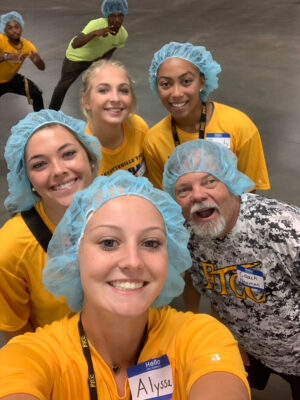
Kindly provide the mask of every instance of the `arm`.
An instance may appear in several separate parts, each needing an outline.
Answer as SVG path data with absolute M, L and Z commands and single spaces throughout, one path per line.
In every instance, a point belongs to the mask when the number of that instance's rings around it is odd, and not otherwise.
M 24 327 L 18 330 L 9 332 L 10 331 L 1 331 L 6 343 L 12 338 L 16 336 L 21 335 L 27 332 L 33 332 L 33 330 L 31 324 L 28 322 L 27 322 Z
M 39 70 L 45 70 L 45 64 L 43 60 L 41 58 L 37 52 L 31 51 L 29 57 L 31 60 Z
M 4 62 L 8 61 L 12 63 L 20 63 L 20 64 L 24 61 L 26 57 L 25 54 L 13 53 L 12 53 L 5 52 L 0 54 L 0 62 Z
M 193 285 L 191 277 L 189 271 L 186 271 L 185 276 L 185 286 L 183 294 L 183 297 L 186 311 L 191 311 L 195 313 L 198 313 L 201 296 L 196 290 Z
M 87 34 L 85 34 L 82 32 L 72 40 L 72 46 L 74 49 L 82 47 L 94 38 L 97 37 L 105 37 L 110 33 L 114 35 L 115 31 L 112 26 L 109 26 L 104 28 L 95 30 Z
M 201 399 L 206 400 L 216 400 L 220 399 L 225 400 L 250 400 L 249 393 L 246 386 L 242 380 L 238 377 L 230 373 L 224 372 L 211 372 L 201 377 L 195 382 L 191 388 L 189 396 L 189 400 L 197 400 Z

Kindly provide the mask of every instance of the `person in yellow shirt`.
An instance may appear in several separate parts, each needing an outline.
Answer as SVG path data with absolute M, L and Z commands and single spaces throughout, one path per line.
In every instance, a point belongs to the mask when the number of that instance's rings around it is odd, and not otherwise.
M 45 70 L 45 64 L 38 53 L 36 47 L 28 40 L 21 36 L 24 25 L 23 17 L 17 11 L 12 11 L 8 13 L 1 15 L 0 24 L 0 97 L 6 93 L 13 93 L 26 96 L 30 105 L 31 103 L 34 111 L 38 111 L 44 108 L 42 93 L 38 87 L 29 79 L 18 73 L 19 70 L 26 58 L 28 57 L 39 70 Z
M 249 117 L 237 109 L 212 101 L 207 100 L 210 93 L 219 86 L 217 74 L 221 71 L 221 67 L 212 57 L 211 53 L 202 46 L 195 46 L 189 43 L 170 42 L 155 53 L 149 71 L 149 79 L 152 90 L 159 94 L 160 100 L 170 114 L 150 129 L 145 137 L 144 150 L 149 179 L 157 188 L 162 188 L 162 177 L 165 164 L 177 145 L 184 142 L 200 138 L 220 143 L 231 149 L 236 155 L 238 159 L 238 169 L 255 182 L 255 189 L 266 190 L 270 188 L 269 180 L 260 136 L 256 127 Z
M 86 135 L 84 131 L 85 123 L 59 112 L 51 110 L 42 110 L 29 114 L 13 128 L 5 148 L 5 157 L 9 171 L 7 177 L 9 194 L 5 201 L 5 207 L 12 216 L 0 230 L 0 328 L 6 341 L 16 335 L 29 331 L 33 331 L 38 327 L 49 323 L 66 315 L 70 310 L 64 298 L 55 298 L 42 285 L 42 271 L 46 262 L 46 250 L 55 227 L 71 202 L 74 193 L 89 185 L 97 173 L 100 154 L 100 144 L 96 138 Z
M 49 246 L 47 263 L 43 273 L 43 281 L 47 289 L 56 296 L 64 294 L 71 309 L 78 312 L 33 333 L 15 338 L 0 351 L 0 398 L 20 400 L 43 399 L 68 400 L 151 399 L 196 400 L 200 399 L 249 400 L 250 391 L 236 341 L 226 327 L 210 316 L 179 312 L 165 305 L 183 291 L 183 273 L 190 265 L 191 261 L 187 247 L 189 235 L 184 226 L 180 208 L 168 194 L 154 188 L 145 177 L 135 177 L 128 172 L 119 170 L 109 177 L 98 176 L 89 187 L 75 194 L 72 203 L 57 227 Z
M 101 153 L 102 153 L 98 175 L 110 175 L 117 170 L 122 169 L 127 170 L 136 176 L 143 176 L 146 172 L 146 167 L 143 152 L 143 143 L 145 135 L 148 130 L 148 126 L 144 120 L 137 115 L 132 113 L 136 106 L 136 97 L 133 88 L 133 83 L 126 68 L 120 63 L 116 61 L 105 60 L 101 60 L 93 63 L 84 73 L 82 78 L 81 97 L 82 110 L 88 122 L 86 128 L 86 132 L 96 136 L 99 140 L 101 144 Z

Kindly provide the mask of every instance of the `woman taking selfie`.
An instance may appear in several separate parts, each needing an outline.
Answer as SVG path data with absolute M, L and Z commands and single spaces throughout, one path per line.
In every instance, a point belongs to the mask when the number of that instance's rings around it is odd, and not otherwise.
M 0 351 L 0 397 L 7 400 L 56 399 L 127 399 L 200 399 L 249 400 L 249 389 L 236 342 L 227 328 L 210 316 L 179 312 L 169 307 L 162 307 L 183 291 L 182 273 L 190 266 L 191 260 L 186 246 L 189 236 L 184 226 L 180 208 L 169 195 L 154 188 L 146 178 L 137 178 L 124 171 L 118 171 L 110 177 L 97 177 L 89 188 L 77 193 L 57 228 L 49 245 L 48 258 L 43 277 L 44 286 L 56 296 L 65 295 L 71 309 L 78 312 L 32 333 L 15 338 Z
M 268 190 L 270 186 L 259 132 L 251 120 L 242 112 L 226 105 L 207 100 L 210 93 L 219 86 L 217 74 L 221 71 L 220 65 L 213 60 L 211 53 L 202 46 L 195 46 L 189 43 L 182 43 L 172 42 L 165 45 L 155 53 L 149 71 L 149 79 L 152 90 L 159 94 L 161 102 L 170 114 L 148 131 L 145 140 L 144 151 L 149 178 L 156 187 L 161 188 L 164 165 L 178 144 L 200 138 L 221 143 L 231 149 L 236 155 L 238 159 L 238 169 L 250 178 L 256 185 L 254 189 L 261 189 Z
M 81 98 L 82 110 L 88 121 L 86 132 L 96 136 L 100 141 L 102 154 L 98 175 L 110 175 L 115 171 L 119 169 L 127 170 L 137 176 L 145 176 L 146 168 L 143 153 L 143 144 L 145 133 L 149 130 L 145 121 L 137 115 L 132 113 L 136 106 L 136 97 L 133 90 L 133 84 L 132 80 L 124 66 L 116 61 L 101 60 L 93 63 L 83 75 L 81 93 Z
M 69 310 L 64 298 L 55 298 L 42 285 L 42 271 L 46 261 L 46 249 L 55 227 L 70 204 L 74 193 L 88 186 L 96 175 L 100 153 L 100 146 L 97 138 L 84 134 L 84 122 L 52 110 L 44 110 L 29 114 L 13 128 L 5 149 L 5 157 L 9 172 L 7 177 L 9 194 L 5 201 L 5 207 L 13 217 L 6 222 L 0 231 L 0 300 L 1 306 L 0 327 L 6 340 L 14 336 L 37 328 L 64 316 Z

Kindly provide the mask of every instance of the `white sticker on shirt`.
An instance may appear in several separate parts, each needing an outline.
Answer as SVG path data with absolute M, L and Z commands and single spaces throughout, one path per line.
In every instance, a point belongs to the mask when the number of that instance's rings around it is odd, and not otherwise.
M 135 175 L 138 176 L 144 176 L 146 172 L 146 164 L 144 159 L 143 159 L 140 164 L 137 165 Z
M 239 283 L 245 286 L 263 291 L 264 289 L 264 284 L 263 273 L 260 271 L 255 270 L 243 267 L 241 265 L 237 265 L 237 271 L 238 279 Z
M 227 147 L 228 148 L 230 148 L 230 134 L 228 133 L 207 133 L 206 136 L 206 140 L 208 140 L 219 143 Z
M 156 399 L 164 400 L 171 399 L 173 394 L 173 388 L 172 369 L 167 355 L 157 358 L 148 360 L 148 361 L 138 364 L 127 369 L 127 373 L 132 396 L 132 400 L 158 400 Z

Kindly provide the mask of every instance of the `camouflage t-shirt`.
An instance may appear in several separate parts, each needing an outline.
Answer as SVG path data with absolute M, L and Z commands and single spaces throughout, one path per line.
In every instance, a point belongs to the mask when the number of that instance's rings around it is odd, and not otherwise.
M 231 232 L 222 239 L 204 240 L 191 233 L 189 245 L 193 261 L 190 271 L 194 286 L 200 293 L 208 296 L 223 322 L 231 331 L 239 342 L 248 352 L 267 366 L 280 373 L 300 376 L 300 209 L 273 199 L 269 199 L 253 194 L 243 194 L 241 198 L 241 206 L 237 223 Z

